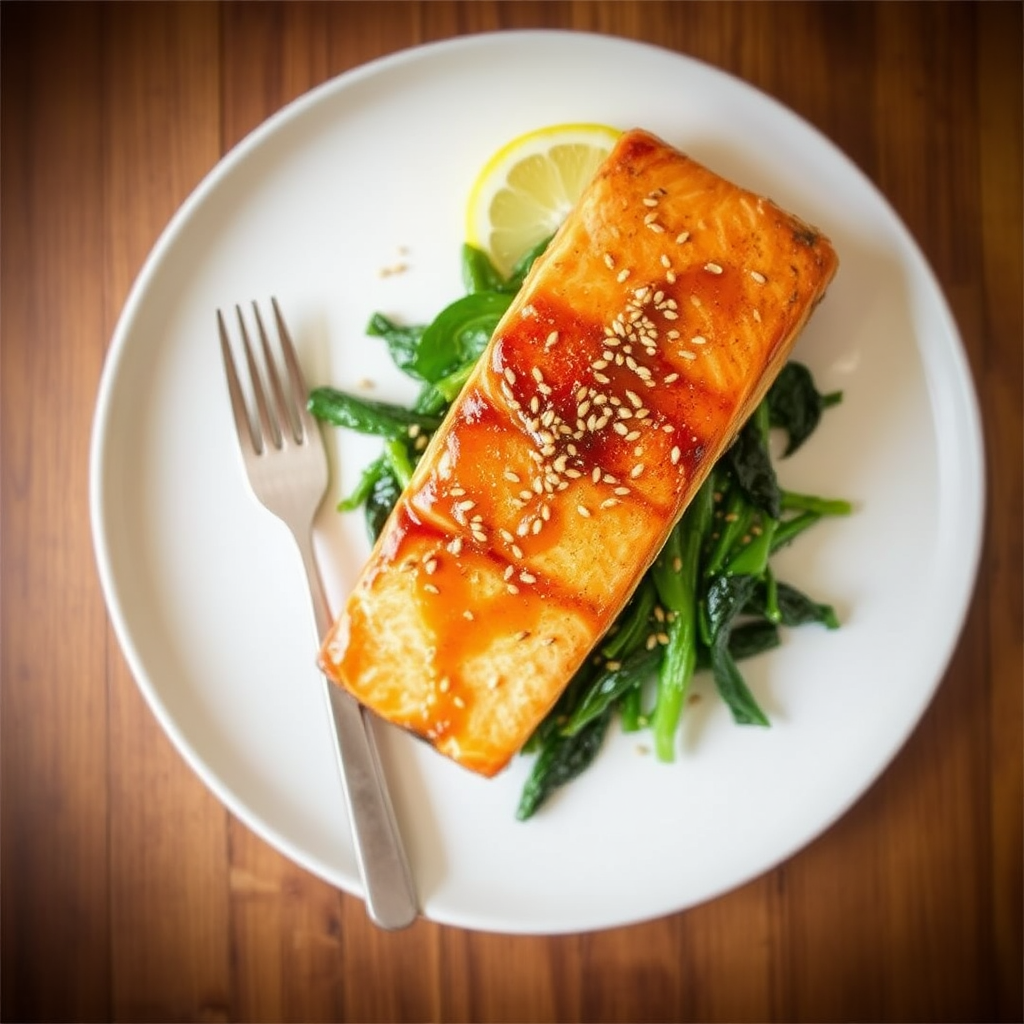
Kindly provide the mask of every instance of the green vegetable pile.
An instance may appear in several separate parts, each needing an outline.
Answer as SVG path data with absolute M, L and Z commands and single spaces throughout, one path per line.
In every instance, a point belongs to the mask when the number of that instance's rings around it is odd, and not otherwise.
M 787 435 L 783 457 L 792 454 L 814 433 L 824 411 L 841 400 L 841 393 L 822 395 L 805 365 L 790 360 L 690 504 L 628 604 L 523 750 L 536 756 L 516 813 L 527 820 L 557 788 L 576 777 L 592 763 L 616 714 L 625 732 L 650 729 L 657 758 L 673 761 L 678 727 L 695 672 L 710 671 L 717 691 L 738 724 L 767 726 L 769 721 L 747 686 L 737 663 L 780 644 L 780 628 L 817 622 L 831 629 L 839 627 L 834 610 L 775 577 L 770 556 L 824 517 L 850 514 L 850 502 L 791 492 L 780 486 L 769 450 L 769 433 L 776 428 Z M 525 256 L 506 280 L 482 251 L 463 245 L 462 266 L 465 293 L 427 325 L 403 326 L 377 312 L 370 321 L 367 334 L 383 340 L 396 366 L 420 384 L 420 392 L 410 408 L 368 399 L 325 386 L 310 392 L 310 412 L 325 422 L 383 438 L 383 453 L 365 469 L 354 492 L 338 505 L 343 512 L 363 507 L 370 539 L 376 539 L 428 441 L 459 392 L 546 241 Z

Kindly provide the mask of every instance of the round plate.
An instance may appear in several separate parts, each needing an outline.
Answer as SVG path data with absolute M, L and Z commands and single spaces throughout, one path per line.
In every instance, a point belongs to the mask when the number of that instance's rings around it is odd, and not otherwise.
M 582 120 L 649 129 L 735 182 L 767 195 L 830 235 L 842 260 L 839 275 L 794 352 L 813 369 L 821 389 L 846 393 L 808 445 L 778 468 L 785 487 L 853 499 L 855 515 L 819 525 L 778 559 L 779 576 L 838 608 L 841 630 L 802 627 L 743 671 L 774 725 L 769 730 L 737 727 L 704 679 L 683 726 L 676 763 L 656 763 L 643 735 L 611 734 L 595 765 L 524 824 L 513 815 L 529 762 L 520 758 L 496 780 L 478 779 L 394 728 L 379 728 L 382 754 L 425 915 L 438 922 L 504 932 L 553 933 L 615 926 L 687 908 L 764 872 L 814 838 L 855 801 L 893 758 L 935 693 L 960 629 L 976 571 L 983 510 L 983 455 L 975 396 L 956 328 L 924 258 L 883 197 L 832 144 L 789 111 L 742 82 L 678 54 L 620 39 L 563 32 L 512 32 L 466 37 L 403 52 L 346 73 L 279 112 L 223 159 L 170 222 L 136 282 L 116 330 L 101 385 L 92 443 L 91 512 L 101 582 L 124 654 L 151 709 L 182 755 L 233 813 L 284 854 L 341 889 L 361 892 L 317 671 L 310 605 L 297 555 L 285 530 L 250 497 L 237 447 L 216 339 L 215 310 L 275 295 L 283 305 L 311 385 L 327 383 L 401 401 L 416 393 L 364 327 L 375 310 L 410 323 L 426 321 L 462 292 L 459 262 L 465 199 L 479 167 L 508 138 L 545 124 Z M 333 470 L 331 494 L 317 521 L 316 540 L 331 601 L 339 607 L 369 549 L 361 517 L 333 510 L 380 445 L 341 431 L 328 433 Z

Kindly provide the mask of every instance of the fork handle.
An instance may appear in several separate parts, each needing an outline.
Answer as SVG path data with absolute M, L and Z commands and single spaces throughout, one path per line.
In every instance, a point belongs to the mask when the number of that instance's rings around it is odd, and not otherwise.
M 389 930 L 404 928 L 413 923 L 418 915 L 418 903 L 409 866 L 386 785 L 369 716 L 359 703 L 347 692 L 323 676 L 325 694 L 334 728 L 335 749 L 351 824 L 357 861 L 364 887 L 367 912 L 376 925 Z M 318 642 L 327 635 L 332 619 L 310 538 L 297 539 L 312 599 Z

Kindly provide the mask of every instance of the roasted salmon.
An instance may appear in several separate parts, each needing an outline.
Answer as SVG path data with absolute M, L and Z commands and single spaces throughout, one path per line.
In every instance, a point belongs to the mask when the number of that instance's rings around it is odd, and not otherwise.
M 627 601 L 708 472 L 767 390 L 837 269 L 837 255 L 824 235 L 761 196 L 745 191 L 643 130 L 625 132 L 528 277 L 466 385 L 425 452 L 320 653 L 324 672 L 384 719 L 413 731 L 469 770 L 491 777 L 520 749 Z

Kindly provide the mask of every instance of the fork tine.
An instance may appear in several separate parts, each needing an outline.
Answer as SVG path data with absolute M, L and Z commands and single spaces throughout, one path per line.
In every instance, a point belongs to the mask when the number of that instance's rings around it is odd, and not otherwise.
M 276 298 L 272 297 L 271 302 L 275 317 L 283 356 L 288 375 L 293 408 L 297 414 L 300 441 L 319 439 L 318 429 L 307 407 L 308 391 L 297 358 L 293 343 Z
M 272 353 L 268 335 L 257 303 L 253 301 L 252 305 L 261 345 L 265 369 L 272 394 L 276 419 L 282 435 L 290 434 L 295 443 L 302 443 L 302 427 L 296 423 L 297 415 L 289 400 L 290 396 L 286 396 L 279 370 L 279 361 Z M 287 353 L 286 332 L 282 333 L 279 318 L 278 331 L 281 345 L 287 362 Z
M 275 447 L 280 447 L 281 435 L 276 417 L 268 404 L 265 390 L 260 372 L 254 355 L 249 333 L 240 307 L 236 305 L 236 313 L 240 330 L 245 358 L 250 378 L 257 410 L 258 422 L 262 431 L 261 443 L 257 450 L 261 453 L 268 442 Z
M 247 405 L 242 391 L 224 319 L 222 313 L 218 308 L 217 315 L 221 352 L 226 374 L 231 406 L 239 441 L 245 451 L 262 454 L 262 439 L 253 422 L 250 410 Z

